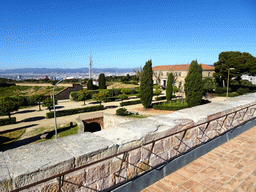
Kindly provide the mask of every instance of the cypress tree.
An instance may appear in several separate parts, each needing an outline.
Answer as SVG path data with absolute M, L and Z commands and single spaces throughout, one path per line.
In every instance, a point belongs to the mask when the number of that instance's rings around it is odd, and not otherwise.
M 197 63 L 197 60 L 193 60 L 190 65 L 188 74 L 187 75 L 185 79 L 185 85 L 184 83 L 185 89 L 186 101 L 189 107 L 200 105 L 202 101 L 203 91 L 202 71 L 202 66 Z
M 173 87 L 173 74 L 171 73 L 169 73 L 167 81 L 166 93 L 166 97 L 167 101 L 170 101 L 172 99 Z
M 151 104 L 153 95 L 153 82 L 152 75 L 153 77 L 152 64 L 152 60 L 148 60 L 143 68 L 142 75 L 141 74 L 140 92 L 141 96 L 140 99 L 142 104 L 145 108 L 149 108 Z
M 89 79 L 87 83 L 87 90 L 93 90 L 93 80 L 91 79 Z
M 106 81 L 104 73 L 101 73 L 99 76 L 98 83 L 99 81 L 99 89 L 106 89 L 107 88 L 106 85 Z

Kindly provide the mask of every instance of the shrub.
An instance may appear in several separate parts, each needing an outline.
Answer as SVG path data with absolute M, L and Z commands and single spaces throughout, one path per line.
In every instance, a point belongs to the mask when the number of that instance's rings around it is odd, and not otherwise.
M 3 97 L 5 98 L 1 98 L 0 101 L 0 115 L 8 115 L 10 119 L 11 116 L 11 113 L 15 111 L 18 111 L 19 107 L 18 103 L 12 98 L 10 97 Z
M 126 106 L 130 105 L 137 104 L 141 103 L 141 100 L 134 100 L 132 101 L 128 101 L 120 103 L 120 106 Z
M 6 118 L 0 119 L 0 126 L 12 124 L 15 124 L 16 122 L 16 117 L 12 117 L 10 118 Z
M 241 95 L 245 94 L 249 92 L 249 89 L 247 88 L 239 88 L 236 92 L 240 95 Z
M 166 93 L 166 97 L 167 101 L 170 101 L 172 99 L 173 87 L 173 80 L 174 78 L 172 73 L 169 73 L 167 81 Z
M 123 100 L 127 100 L 128 99 L 128 95 L 126 94 L 122 94 L 117 96 L 117 97 L 122 100 L 123 103 Z
M 160 87 L 160 85 L 155 84 L 154 86 L 153 84 L 153 89 L 159 89 Z
M 73 101 L 78 101 L 78 92 L 71 92 L 70 95 Z
M 219 94 L 226 93 L 227 89 L 226 87 L 216 87 L 215 90 L 216 93 Z M 231 92 L 231 88 L 230 87 L 228 91 Z
M 131 94 L 131 89 L 127 88 L 122 88 L 121 91 L 122 94 L 126 94 L 127 95 Z
M 32 96 L 32 100 L 36 103 L 38 103 L 39 107 L 39 111 L 41 111 L 41 101 L 42 103 L 44 99 L 45 101 L 46 97 L 44 94 L 37 94 Z
M 186 101 L 189 107 L 200 105 L 201 103 L 202 98 L 203 94 L 203 90 L 202 73 L 202 66 L 197 63 L 197 60 L 193 60 L 190 65 L 188 74 L 187 75 L 185 79 L 185 83 L 184 85 L 185 87 Z
M 107 88 L 106 83 L 106 81 L 104 73 L 101 73 L 99 76 L 98 83 L 99 81 L 99 89 L 106 89 Z
M 125 116 L 129 114 L 129 113 L 126 108 L 120 108 L 116 110 L 116 115 L 123 116 Z
M 93 90 L 93 80 L 91 79 L 89 79 L 87 83 L 87 90 Z
M 102 105 L 97 105 L 93 106 L 81 108 L 79 108 L 64 110 L 56 111 L 56 117 L 58 117 L 70 115 L 81 113 L 90 112 L 94 111 L 103 110 L 104 108 L 104 106 Z M 46 118 L 53 118 L 54 116 L 54 112 L 50 112 L 46 113 Z
M 45 99 L 42 104 L 43 107 L 47 107 L 47 108 L 51 113 L 51 109 L 53 109 L 53 99 L 48 97 L 48 98 Z M 55 99 L 55 105 L 57 105 L 57 99 Z
M 152 60 L 148 60 L 143 68 L 143 71 L 141 76 L 140 91 L 141 97 L 140 97 L 142 105 L 146 108 L 149 108 L 151 104 L 153 95 L 153 82 L 152 75 L 153 77 L 152 64 Z
M 161 94 L 162 90 L 158 89 L 153 91 L 153 95 L 156 95 L 157 97 Z

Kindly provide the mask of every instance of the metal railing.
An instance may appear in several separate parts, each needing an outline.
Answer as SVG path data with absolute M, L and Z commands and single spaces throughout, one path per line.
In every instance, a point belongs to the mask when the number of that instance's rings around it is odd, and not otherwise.
M 251 120 L 255 112 L 256 108 L 256 104 L 254 104 L 249 106 L 240 109 L 212 119 L 186 128 L 166 136 L 161 137 L 152 141 L 145 143 L 140 146 L 135 147 L 131 149 L 109 156 L 93 162 L 79 167 L 75 167 L 74 169 L 57 174 L 53 176 L 25 186 L 18 189 L 13 190 L 12 192 L 16 192 L 33 187 L 37 185 L 57 178 L 59 182 L 59 191 L 61 191 L 61 188 L 65 182 L 70 184 L 89 189 L 95 191 L 99 190 L 92 188 L 88 186 L 85 186 L 78 184 L 65 180 L 65 175 L 85 168 L 98 163 L 114 158 L 121 160 L 121 165 L 119 170 L 113 173 L 116 177 L 119 177 L 125 180 L 115 185 L 119 186 L 124 183 L 129 181 L 130 179 L 126 177 L 121 176 L 120 171 L 121 173 L 123 163 L 127 163 L 132 166 L 144 172 L 147 172 L 153 169 L 157 169 L 168 163 L 171 160 L 188 151 L 183 152 L 178 151 L 183 143 L 189 150 L 198 146 L 198 145 L 193 146 L 192 148 L 183 141 L 188 131 L 195 128 L 199 128 L 202 133 L 201 138 L 197 137 L 198 141 L 202 143 L 206 143 L 201 139 L 205 136 L 210 140 L 211 138 L 206 132 L 211 122 L 220 119 L 224 117 L 222 124 L 217 121 L 217 125 L 214 130 L 215 130 L 218 136 L 226 132 L 227 131 L 235 128 L 233 124 L 235 116 L 238 114 L 240 114 L 241 121 L 244 123 Z M 179 140 L 179 144 L 173 148 L 178 154 L 174 158 L 166 159 L 153 152 L 154 146 L 156 142 L 167 138 L 175 135 L 181 133 L 183 133 L 181 138 L 174 136 Z M 141 161 L 147 168 L 146 170 L 142 168 L 129 162 L 128 158 L 129 152 L 140 148 L 144 149 L 150 152 L 150 155 L 154 155 L 158 158 L 160 158 L 163 162 L 155 166 L 150 165 Z M 253 111 L 250 111 L 251 118 L 245 121 L 244 118 L 249 109 Z M 231 128 L 225 130 L 221 134 L 220 132 L 224 127 L 226 121 L 230 124 L 227 126 Z M 145 146 L 152 143 L 151 150 L 147 149 Z M 206 125 L 204 129 L 200 126 Z M 227 117 L 231 115 L 231 120 Z M 218 125 L 221 127 L 217 129 Z M 245 110 L 242 115 L 242 111 Z M 122 158 L 118 157 L 122 155 Z M 113 188 L 114 186 L 110 187 Z

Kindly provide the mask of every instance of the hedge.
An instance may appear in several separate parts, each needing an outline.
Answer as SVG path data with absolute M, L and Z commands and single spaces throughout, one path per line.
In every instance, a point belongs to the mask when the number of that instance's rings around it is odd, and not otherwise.
M 136 104 L 140 104 L 141 102 L 141 100 L 134 100 L 132 101 L 128 101 L 120 103 L 120 106 L 126 106 Z
M 82 108 L 78 108 L 65 110 L 56 111 L 56 117 L 58 117 L 70 115 L 81 113 L 96 111 L 100 110 L 104 110 L 104 106 L 102 105 L 97 105 L 95 106 L 86 107 Z M 46 113 L 46 118 L 53 118 L 54 116 L 54 112 L 50 112 Z
M 16 122 L 16 117 L 12 117 L 10 118 L 6 118 L 0 119 L 0 126 L 12 124 L 15 124 Z
M 158 104 L 155 104 L 153 105 L 153 109 L 162 110 L 179 110 L 181 109 L 188 108 L 188 107 L 187 103 L 183 103 L 179 101 L 178 102 L 176 101 L 174 102 L 166 102 Z
M 166 98 L 166 96 L 158 96 L 160 97 L 155 97 L 155 101 L 165 100 Z M 176 95 L 172 95 L 172 98 L 176 98 Z
M 159 97 L 155 97 L 155 101 L 166 100 L 166 96 L 161 96 Z

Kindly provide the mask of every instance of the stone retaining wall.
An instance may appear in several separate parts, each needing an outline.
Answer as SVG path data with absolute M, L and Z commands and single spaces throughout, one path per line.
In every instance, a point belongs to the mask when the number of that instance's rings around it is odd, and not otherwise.
M 69 99 L 71 91 L 72 92 L 83 90 L 83 86 L 79 84 L 73 84 L 72 87 L 68 87 L 62 90 L 58 93 L 55 95 L 55 97 L 58 101 L 59 100 Z
M 176 157 L 217 136 L 246 122 L 255 118 L 256 100 L 256 93 L 246 95 L 233 98 L 223 102 L 211 103 L 191 108 L 180 110 L 168 115 L 160 115 L 127 122 L 120 124 L 108 129 L 93 133 L 83 133 L 62 138 L 55 140 L 24 146 L 0 153 L 0 191 L 8 191 L 21 188 L 30 184 L 44 180 L 44 182 L 31 187 L 28 191 L 60 191 L 99 191 L 107 189 L 141 174 L 171 159 Z

